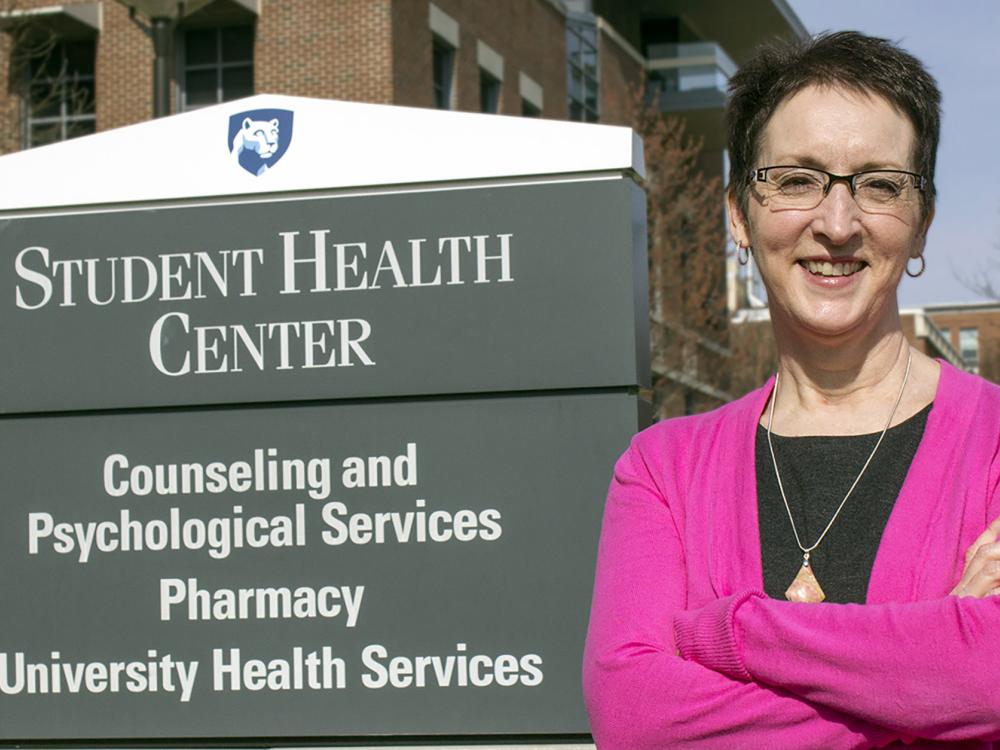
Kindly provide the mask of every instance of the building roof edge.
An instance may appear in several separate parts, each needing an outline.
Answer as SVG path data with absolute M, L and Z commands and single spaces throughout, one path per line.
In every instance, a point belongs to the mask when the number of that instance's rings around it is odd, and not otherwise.
M 778 11 L 788 24 L 790 28 L 796 35 L 799 39 L 804 40 L 810 38 L 811 34 L 798 16 L 786 0 L 771 0 L 774 7 Z

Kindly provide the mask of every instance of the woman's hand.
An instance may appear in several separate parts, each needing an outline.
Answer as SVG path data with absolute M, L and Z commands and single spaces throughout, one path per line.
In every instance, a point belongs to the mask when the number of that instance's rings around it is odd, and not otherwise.
M 996 518 L 987 528 L 967 549 L 965 557 L 965 567 L 960 581 L 950 593 L 955 596 L 964 597 L 970 596 L 980 598 L 993 595 L 1000 595 L 1000 543 L 997 538 L 1000 534 L 1000 518 Z

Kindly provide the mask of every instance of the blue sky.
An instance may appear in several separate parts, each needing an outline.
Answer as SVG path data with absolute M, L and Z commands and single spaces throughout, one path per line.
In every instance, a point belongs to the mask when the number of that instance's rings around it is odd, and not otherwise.
M 962 0 L 958 2 L 922 0 L 788 0 L 810 32 L 851 29 L 891 39 L 921 59 L 936 78 L 943 93 L 942 140 L 937 163 L 938 211 L 929 235 L 926 273 L 918 279 L 905 278 L 899 292 L 902 307 L 945 302 L 964 302 L 982 299 L 961 284 L 959 277 L 977 277 L 989 269 L 996 286 L 1000 286 L 1000 94 L 1000 3 L 995 0 Z

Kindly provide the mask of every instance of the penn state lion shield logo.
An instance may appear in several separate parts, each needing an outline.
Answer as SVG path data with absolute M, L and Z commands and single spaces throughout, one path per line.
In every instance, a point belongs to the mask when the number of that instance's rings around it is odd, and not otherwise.
M 256 176 L 261 176 L 270 169 L 280 160 L 287 150 L 291 141 L 293 125 L 293 111 L 280 109 L 259 109 L 234 114 L 229 118 L 228 145 L 231 156 L 242 168 Z

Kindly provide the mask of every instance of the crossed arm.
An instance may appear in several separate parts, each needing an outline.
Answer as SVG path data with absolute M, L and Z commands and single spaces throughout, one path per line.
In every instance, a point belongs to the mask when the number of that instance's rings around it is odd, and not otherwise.
M 584 670 L 584 688 L 595 738 L 601 750 L 636 750 L 669 747 L 803 747 L 848 748 L 876 747 L 917 738 L 951 741 L 1000 738 L 1000 692 L 993 683 L 1000 670 L 1000 597 L 950 597 L 908 604 L 866 605 L 807 605 L 769 600 L 760 592 L 747 591 L 692 610 L 687 609 L 684 550 L 669 507 L 634 448 L 617 463 L 605 515 Z

